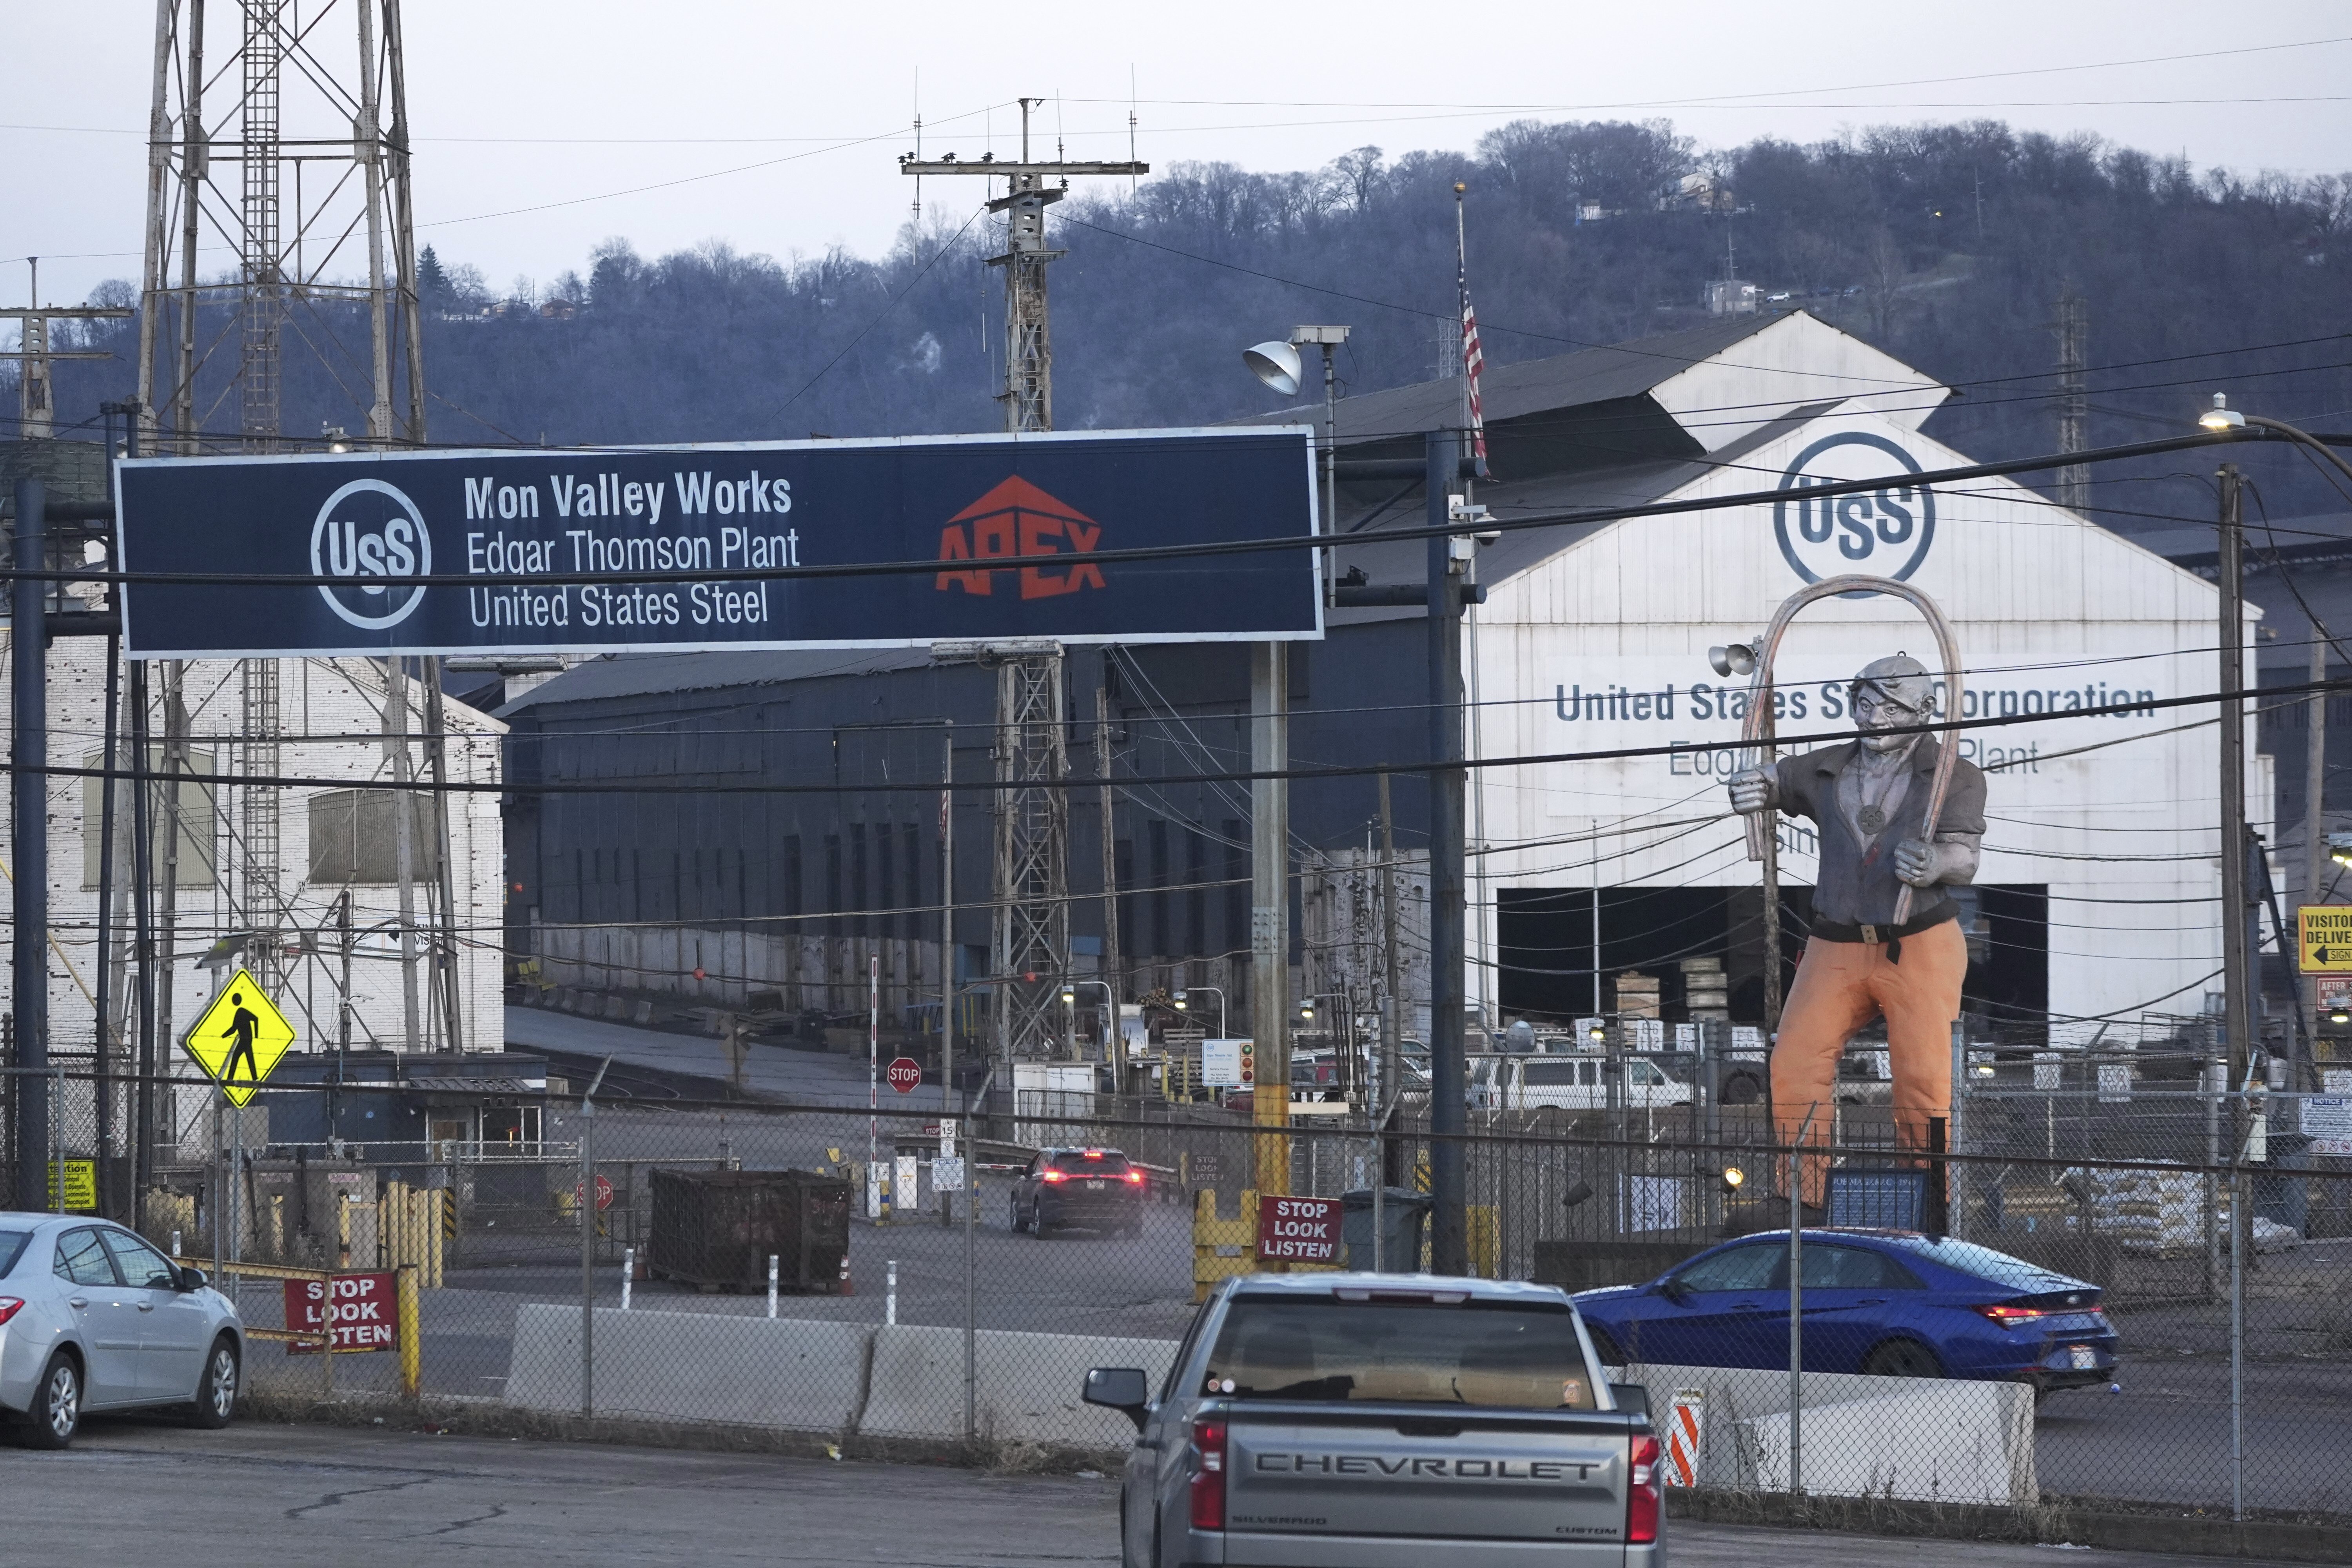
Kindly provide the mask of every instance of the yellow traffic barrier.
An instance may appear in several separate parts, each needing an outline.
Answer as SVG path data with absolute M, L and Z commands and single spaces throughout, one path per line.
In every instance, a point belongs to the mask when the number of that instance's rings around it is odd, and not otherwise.
M 1492 1205 L 1468 1205 L 1466 1212 L 1467 1245 L 1469 1272 L 1475 1277 L 1490 1279 L 1501 1278 L 1500 1258 L 1501 1246 L 1497 1209 Z
M 421 1354 L 418 1269 L 415 1264 L 403 1264 L 396 1269 L 396 1314 L 401 1395 L 413 1401 L 421 1392 Z
M 1257 1271 L 1257 1193 L 1246 1189 L 1239 1194 L 1239 1218 L 1223 1219 L 1218 1213 L 1217 1193 L 1205 1187 L 1196 1194 L 1193 1226 L 1195 1301 L 1203 1301 L 1215 1283 L 1223 1279 Z

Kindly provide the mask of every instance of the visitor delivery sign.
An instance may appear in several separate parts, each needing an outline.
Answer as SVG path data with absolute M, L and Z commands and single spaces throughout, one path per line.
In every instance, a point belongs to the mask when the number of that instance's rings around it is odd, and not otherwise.
M 1317 514 L 1310 432 L 1303 428 L 1055 434 L 585 450 L 400 451 L 130 460 L 116 466 L 125 650 L 139 658 L 897 647 L 995 637 L 1131 642 L 1312 638 L 1322 629 L 1316 551 L 1298 547 L 1222 553 L 1215 544 L 1307 540 Z M 1118 551 L 1175 546 L 1200 553 L 1121 561 Z

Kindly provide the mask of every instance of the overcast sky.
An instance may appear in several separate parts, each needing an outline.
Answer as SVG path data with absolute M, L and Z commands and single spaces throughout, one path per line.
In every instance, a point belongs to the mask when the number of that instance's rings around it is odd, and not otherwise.
M 1791 0 L 1780 5 L 1564 5 L 1558 0 L 1494 0 L 1472 8 L 1363 0 L 1343 6 L 1193 0 L 1166 8 L 1036 0 L 1019 7 L 781 5 L 752 0 L 408 0 L 405 23 L 419 239 L 499 284 L 580 267 L 597 240 L 620 235 L 652 254 L 714 239 L 781 257 L 838 244 L 868 255 L 887 247 L 912 195 L 895 166 L 919 107 L 926 153 L 1017 150 L 1016 96 L 1040 96 L 1039 155 L 1058 138 L 1071 158 L 1127 158 L 1131 99 L 1137 154 L 1150 163 L 1224 159 L 1259 169 L 1314 168 L 1352 146 L 1469 148 L 1482 132 L 1512 118 L 1667 118 L 1704 143 L 1728 146 L 1765 133 L 1807 142 L 1872 123 L 1989 117 L 2058 133 L 2081 130 L 2197 163 L 2316 174 L 2352 168 L 2352 13 L 2340 0 L 2281 0 L 2221 8 L 2206 0 L 1979 0 L 1967 6 Z M 39 254 L 45 298 L 78 301 L 99 279 L 137 276 L 153 0 L 8 1 L 0 14 L 0 304 L 26 300 L 27 254 Z M 299 0 L 315 47 L 331 58 L 350 55 L 351 0 Z M 924 199 L 961 217 L 980 199 L 979 182 L 928 180 Z

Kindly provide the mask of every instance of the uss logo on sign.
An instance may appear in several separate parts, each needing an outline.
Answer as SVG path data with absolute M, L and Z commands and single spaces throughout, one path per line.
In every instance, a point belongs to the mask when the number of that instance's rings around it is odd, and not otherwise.
M 392 484 L 373 478 L 350 481 L 335 490 L 319 510 L 310 540 L 311 573 L 339 580 L 317 589 L 331 610 L 346 624 L 366 630 L 379 630 L 400 624 L 422 603 L 426 589 L 421 584 L 387 585 L 383 579 L 432 574 L 432 542 L 420 510 L 410 498 Z
M 1928 487 L 1892 478 L 1883 487 L 1868 491 L 1815 498 L 1808 490 L 1834 482 L 1920 473 L 1921 466 L 1895 442 L 1874 434 L 1853 432 L 1829 436 L 1805 447 L 1781 478 L 1779 487 L 1785 496 L 1774 504 L 1774 525 L 1780 549 L 1793 572 L 1809 584 L 1845 574 L 1866 574 L 1902 581 L 1909 579 L 1924 562 L 1933 542 L 1936 518 L 1935 499 Z

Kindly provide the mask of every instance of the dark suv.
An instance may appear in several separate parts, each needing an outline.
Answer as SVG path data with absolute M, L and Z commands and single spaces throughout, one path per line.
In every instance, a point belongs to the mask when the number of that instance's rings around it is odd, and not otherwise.
M 1028 1230 L 1041 1237 L 1055 1228 L 1073 1227 L 1134 1236 L 1139 1232 L 1147 1177 L 1118 1149 L 1092 1148 L 1041 1150 L 1015 1184 L 1010 1200 L 1010 1226 L 1015 1231 Z

